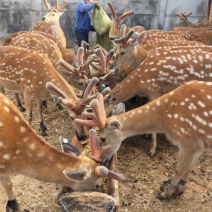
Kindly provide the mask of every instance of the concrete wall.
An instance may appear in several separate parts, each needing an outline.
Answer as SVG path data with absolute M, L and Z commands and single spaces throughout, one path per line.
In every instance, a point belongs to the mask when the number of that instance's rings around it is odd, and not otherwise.
M 188 12 L 193 11 L 193 14 L 189 17 L 189 21 L 194 23 L 204 21 L 206 16 L 207 4 L 208 0 L 136 0 L 110 0 L 114 6 L 117 13 L 117 15 L 121 15 L 127 9 L 135 11 L 135 15 L 128 18 L 125 23 L 129 26 L 141 25 L 148 29 L 160 29 L 169 30 L 176 26 L 179 20 L 180 19 L 173 14 L 180 13 L 184 11 Z M 42 18 L 47 12 L 42 0 L 0 0 L 0 39 L 3 39 L 9 35 L 14 32 L 25 30 L 31 30 L 36 22 L 42 19 Z M 61 16 L 60 20 L 61 26 L 65 33 L 67 39 L 67 43 L 71 44 L 76 41 L 74 33 L 74 12 L 76 5 L 79 0 L 68 0 L 69 4 L 67 5 L 65 13 Z M 111 17 L 110 11 L 108 5 L 109 0 L 98 0 L 99 3 L 103 8 L 109 15 Z M 54 5 L 54 0 L 47 0 L 53 7 Z M 91 43 L 94 39 L 94 33 L 90 35 L 91 38 Z M 64 0 L 58 0 L 60 5 Z

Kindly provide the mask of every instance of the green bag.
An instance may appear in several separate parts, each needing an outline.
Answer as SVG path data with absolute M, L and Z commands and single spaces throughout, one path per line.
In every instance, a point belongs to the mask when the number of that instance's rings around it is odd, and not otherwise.
M 109 38 L 109 31 L 106 32 L 106 33 L 100 36 L 100 35 L 96 33 L 96 44 L 98 44 L 103 47 L 103 48 L 109 52 L 113 47 L 113 44 Z
M 100 5 L 98 5 L 94 7 L 92 17 L 92 22 L 95 30 L 97 34 L 101 35 L 100 36 L 104 34 L 108 31 L 110 30 L 112 22 L 108 15 L 105 12 Z

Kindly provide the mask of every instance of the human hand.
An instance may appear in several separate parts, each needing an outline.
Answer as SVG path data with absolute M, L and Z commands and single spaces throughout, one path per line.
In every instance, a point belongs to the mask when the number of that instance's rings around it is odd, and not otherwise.
M 99 4 L 98 3 L 97 1 L 93 1 L 93 2 L 95 6 Z

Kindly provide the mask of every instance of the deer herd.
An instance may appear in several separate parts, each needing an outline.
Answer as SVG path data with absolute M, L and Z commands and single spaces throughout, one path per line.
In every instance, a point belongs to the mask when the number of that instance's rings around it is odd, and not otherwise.
M 22 31 L 14 33 L 6 38 L 0 50 L 0 181 L 7 195 L 8 200 L 5 211 L 23 211 L 17 202 L 10 176 L 16 174 L 21 174 L 40 180 L 59 184 L 70 187 L 75 191 L 98 190 L 102 185 L 101 177 L 107 177 L 122 181 L 126 181 L 123 176 L 106 168 L 105 162 L 110 160 L 118 151 L 124 139 L 133 135 L 152 134 L 152 140 L 150 152 L 151 157 L 155 156 L 157 144 L 156 133 L 164 133 L 171 142 L 179 148 L 179 156 L 175 175 L 160 187 L 161 193 L 156 197 L 160 200 L 168 199 L 175 195 L 183 193 L 188 176 L 199 157 L 206 151 L 212 151 L 212 46 L 212 22 L 191 23 L 187 19 L 193 12 L 176 14 L 180 19 L 179 25 L 170 31 L 154 30 L 147 30 L 143 26 L 127 27 L 122 21 L 135 12 L 126 10 L 119 18 L 111 2 L 107 3 L 112 15 L 112 25 L 109 35 L 115 47 L 108 52 L 97 44 L 93 49 L 83 41 L 81 46 L 73 51 L 67 49 L 65 35 L 59 23 L 59 18 L 64 12 L 63 8 L 67 5 L 68 1 L 58 5 L 59 1 L 55 0 L 55 8 L 51 8 L 50 4 L 45 0 L 43 1 L 48 11 L 41 21 L 37 22 L 32 31 Z M 58 103 L 62 108 L 67 110 L 79 140 L 89 138 L 92 152 L 90 157 L 82 154 L 73 144 L 63 137 L 59 138 L 62 151 L 49 144 L 41 137 L 47 135 L 43 117 L 43 101 L 49 101 L 51 95 L 55 95 Z M 40 125 L 40 137 L 31 126 L 32 116 L 32 100 L 36 98 Z M 141 105 L 135 105 L 133 110 L 125 111 L 124 103 L 136 96 L 147 98 L 149 102 Z M 5 96 L 7 90 L 15 94 L 17 101 L 17 106 Z M 27 121 L 22 115 L 20 111 L 26 109 Z M 100 135 L 99 142 L 95 128 L 99 129 Z M 81 94 L 81 98 L 75 93 L 76 88 Z M 20 103 L 22 98 L 24 105 Z

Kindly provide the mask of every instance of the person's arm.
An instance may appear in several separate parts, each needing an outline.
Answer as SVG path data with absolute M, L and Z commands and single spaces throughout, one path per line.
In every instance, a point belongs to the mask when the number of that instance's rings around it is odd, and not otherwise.
M 80 4 L 78 9 L 82 12 L 87 12 L 91 11 L 94 7 L 94 6 L 98 4 L 98 2 L 96 1 L 90 1 L 92 2 L 87 2 L 87 4 L 84 4 L 82 1 L 82 4 Z

